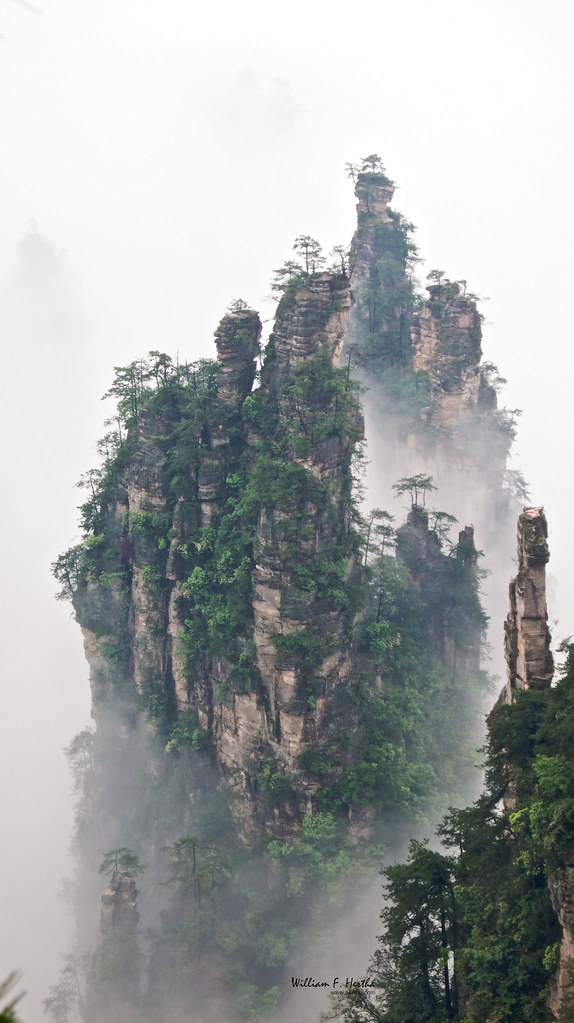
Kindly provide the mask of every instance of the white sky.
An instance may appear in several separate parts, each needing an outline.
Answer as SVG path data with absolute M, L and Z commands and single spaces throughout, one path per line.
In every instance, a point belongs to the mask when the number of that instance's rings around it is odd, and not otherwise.
M 4 316 L 2 429 L 4 490 L 1 720 L 0 975 L 19 967 L 29 992 L 21 1011 L 26 1023 L 41 1023 L 38 1003 L 56 977 L 67 925 L 54 891 L 65 872 L 72 813 L 62 746 L 89 720 L 87 684 L 78 629 L 54 599 L 47 566 L 77 535 L 75 480 L 92 464 L 105 410 L 98 400 L 111 381 L 112 369 L 156 347 L 189 358 L 213 354 L 212 334 L 229 301 L 240 296 L 271 317 L 270 272 L 290 256 L 294 236 L 308 232 L 330 248 L 351 238 L 355 203 L 343 164 L 378 151 L 398 186 L 394 205 L 416 224 L 425 267 L 468 279 L 470 290 L 487 296 L 484 350 L 508 380 L 506 404 L 524 409 L 515 463 L 531 482 L 533 503 L 544 503 L 549 518 L 558 636 L 574 631 L 573 588 L 568 532 L 572 499 L 570 398 L 574 385 L 571 284 L 574 7 L 569 0 L 414 0 L 343 3 L 295 0 L 273 9 L 267 0 L 195 5 L 183 0 L 36 0 L 42 16 L 11 0 L 0 1 L 0 298 L 10 294 L 18 241 L 30 221 L 67 256 L 78 312 L 77 329 L 23 329 Z

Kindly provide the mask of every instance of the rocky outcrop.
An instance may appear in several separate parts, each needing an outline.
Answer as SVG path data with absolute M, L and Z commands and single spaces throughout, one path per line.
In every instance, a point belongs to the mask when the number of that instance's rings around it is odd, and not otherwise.
M 412 319 L 412 369 L 419 374 L 424 373 L 429 381 L 429 403 L 419 411 L 420 425 L 412 425 L 407 445 L 408 453 L 406 464 L 427 465 L 443 495 L 467 518 L 472 517 L 489 550 L 500 546 L 513 527 L 515 512 L 509 515 L 510 494 L 505 488 L 507 456 L 513 436 L 512 415 L 497 410 L 497 395 L 482 361 L 481 322 L 475 298 L 464 293 L 465 283 L 445 281 L 427 287 L 429 297 Z
M 525 508 L 518 521 L 517 545 L 518 549 L 518 574 L 509 587 L 510 608 L 505 624 L 505 654 L 507 666 L 507 681 L 500 698 L 500 702 L 510 703 L 517 691 L 533 687 L 546 687 L 550 685 L 554 670 L 548 623 L 545 574 L 549 556 L 546 519 L 542 507 Z
M 127 934 L 135 933 L 139 919 L 136 903 L 138 893 L 134 879 L 127 871 L 115 870 L 113 874 L 108 887 L 102 895 L 101 903 L 100 930 L 104 936 L 113 929 L 117 929 Z
M 326 346 L 334 365 L 338 365 L 340 354 L 346 334 L 351 301 L 349 282 L 347 278 L 329 273 L 311 274 L 304 284 L 295 288 L 288 288 L 279 305 L 271 341 L 270 351 L 262 375 L 262 385 L 267 385 L 270 379 L 277 380 L 286 368 L 293 368 L 303 360 L 308 359 L 317 353 L 322 346 Z
M 295 801 L 305 808 L 319 784 L 298 767 L 300 755 L 311 745 L 319 743 L 341 720 L 342 691 L 351 669 L 348 644 L 343 638 L 348 626 L 347 614 L 318 606 L 313 592 L 302 593 L 293 568 L 298 564 L 310 566 L 336 548 L 345 551 L 344 535 L 349 496 L 343 481 L 353 440 L 341 430 L 314 437 L 316 410 L 310 409 L 303 399 L 296 407 L 280 398 L 276 426 L 276 439 L 290 437 L 294 414 L 302 433 L 303 453 L 290 452 L 291 464 L 303 470 L 297 482 L 300 490 L 285 496 L 281 506 L 264 501 L 257 523 L 253 583 L 253 639 L 258 686 L 248 693 L 234 693 L 232 708 L 220 707 L 216 714 L 215 732 L 221 764 L 232 784 L 241 790 L 244 798 L 260 803 L 261 790 L 256 777 L 267 757 L 275 765 L 274 770 L 292 788 Z M 281 394 L 294 380 L 298 367 L 321 354 L 336 368 L 344 339 L 350 306 L 349 284 L 345 278 L 322 273 L 311 275 L 303 285 L 287 291 L 279 305 L 262 374 L 262 389 L 273 395 Z M 298 818 L 284 809 L 280 820 L 276 811 L 267 815 L 266 828 L 275 833 L 285 833 Z M 319 504 L 317 486 L 330 488 L 329 514 Z M 253 449 L 264 440 L 258 430 L 251 430 L 249 441 Z M 360 433 L 363 422 L 355 415 L 354 426 Z M 349 558 L 348 574 L 356 569 Z
M 217 381 L 218 396 L 223 405 L 231 410 L 238 409 L 246 396 L 251 392 L 255 377 L 256 366 L 255 360 L 259 352 L 259 344 L 262 328 L 260 317 L 256 311 L 249 309 L 243 309 L 234 313 L 228 314 L 222 319 L 215 333 L 219 367 Z
M 394 220 L 389 208 L 394 196 L 395 188 L 383 175 L 363 173 L 358 175 L 355 190 L 357 200 L 357 228 L 352 244 L 353 285 L 369 280 L 378 255 L 381 253 L 380 236 L 380 225 L 394 225 Z
M 409 263 L 413 248 L 408 239 L 409 226 L 390 206 L 394 193 L 394 187 L 382 173 L 360 173 L 357 178 L 355 192 L 357 199 L 357 228 L 351 244 L 351 261 L 354 304 L 350 321 L 347 349 L 349 357 L 357 356 L 358 371 L 371 384 L 370 376 L 380 381 L 381 372 L 399 367 L 403 369 L 410 365 L 411 357 L 410 323 L 414 296 L 412 281 L 409 275 Z
M 180 711 L 191 711 L 211 744 L 219 769 L 236 795 L 232 808 L 244 834 L 254 830 L 254 811 L 263 801 L 269 830 L 283 829 L 298 819 L 317 785 L 299 767 L 299 755 L 335 728 L 347 705 L 342 691 L 351 671 L 348 612 L 337 610 L 321 591 L 317 562 L 327 578 L 333 551 L 337 552 L 342 587 L 357 569 L 349 546 L 350 458 L 362 431 L 362 417 L 332 373 L 339 360 L 351 304 L 349 282 L 345 276 L 318 272 L 285 290 L 266 354 L 255 418 L 244 423 L 241 408 L 253 386 L 262 324 L 257 313 L 244 307 L 224 316 L 215 334 L 219 364 L 197 406 L 198 381 L 188 373 L 187 389 L 142 407 L 136 429 L 130 434 L 130 455 L 104 510 L 106 550 L 73 597 L 90 664 L 95 713 L 121 694 L 127 706 L 135 698 L 175 720 Z M 228 616 L 226 589 L 233 590 L 250 561 L 251 589 L 245 588 L 241 627 L 226 645 L 209 638 L 210 628 L 217 634 L 217 615 Z M 232 510 L 239 498 L 237 473 L 261 474 L 260 463 L 270 475 L 259 481 L 257 521 L 250 526 L 237 520 Z M 279 784 L 293 793 L 278 821 L 269 792 Z M 268 764 L 274 765 L 267 790 L 256 780 Z M 190 653 L 189 634 L 199 629 L 199 646 Z M 222 551 L 213 554 L 224 519 Z M 220 610 L 212 604 L 220 593 Z
M 412 364 L 414 370 L 429 373 L 432 405 L 424 411 L 424 419 L 429 426 L 454 430 L 474 413 L 481 398 L 485 401 L 484 386 L 481 393 L 481 323 L 474 299 L 462 294 L 458 282 L 446 282 L 427 287 L 430 297 L 413 319 L 412 330 L 413 355 Z M 490 401 L 497 399 L 493 391 Z
M 408 513 L 406 524 L 397 530 L 397 558 L 405 564 L 419 589 L 422 601 L 425 606 L 428 636 L 435 654 L 452 673 L 453 682 L 461 682 L 479 670 L 482 626 L 478 596 L 477 573 L 477 552 L 474 540 L 474 528 L 469 524 L 459 532 L 458 543 L 447 556 L 443 549 L 443 543 L 432 520 L 434 516 L 415 504 Z

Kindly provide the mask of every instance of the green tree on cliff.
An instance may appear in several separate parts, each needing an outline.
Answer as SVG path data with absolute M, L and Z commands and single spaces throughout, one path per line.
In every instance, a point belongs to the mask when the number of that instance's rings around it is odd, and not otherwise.
M 425 474 L 416 474 L 416 475 L 399 479 L 392 487 L 398 497 L 408 494 L 411 500 L 411 508 L 420 507 L 424 508 L 427 494 L 437 489 L 433 482 L 433 477 Z
M 308 235 L 301 235 L 296 238 L 293 248 L 298 255 L 303 258 L 305 271 L 308 274 L 317 272 L 325 263 L 325 258 L 322 253 L 322 248 L 319 242 Z
M 112 850 L 105 854 L 104 858 L 99 868 L 99 874 L 103 875 L 107 874 L 111 876 L 118 871 L 124 871 L 134 877 L 144 872 L 146 868 L 139 863 L 139 858 L 128 849 L 124 847 L 120 847 Z

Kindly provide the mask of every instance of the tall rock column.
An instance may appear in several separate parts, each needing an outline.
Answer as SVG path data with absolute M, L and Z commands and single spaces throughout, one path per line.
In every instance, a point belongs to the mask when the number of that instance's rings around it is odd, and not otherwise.
M 501 702 L 511 702 L 516 691 L 534 686 L 543 687 L 549 686 L 553 675 L 553 660 L 550 648 L 550 632 L 548 626 L 545 574 L 549 556 L 547 540 L 547 525 L 542 506 L 525 508 L 518 521 L 518 574 L 509 587 L 510 608 L 505 625 L 505 653 L 507 665 L 507 681 L 500 698 Z
M 492 714 L 503 704 L 513 702 L 518 692 L 531 688 L 546 688 L 550 686 L 554 670 L 547 616 L 545 572 L 549 557 L 546 519 L 542 507 L 525 508 L 518 521 L 518 574 L 509 587 L 510 608 L 505 624 L 505 652 L 507 664 L 507 681 Z M 574 846 L 566 856 L 562 869 L 554 872 L 547 880 L 553 908 L 562 929 L 558 968 L 550 986 L 549 1007 L 555 1018 L 561 1019 L 565 1007 L 570 1004 L 572 993 L 572 972 L 574 963 Z M 505 798 L 505 807 L 510 810 L 513 805 L 512 790 L 509 798 Z
M 102 895 L 101 906 L 100 928 L 103 935 L 108 933 L 116 927 L 126 933 L 135 933 L 139 918 L 136 902 L 138 893 L 134 879 L 127 871 L 115 870 L 108 887 Z
M 351 247 L 351 258 L 354 304 L 351 316 L 348 342 L 349 354 L 355 349 L 360 349 L 359 371 L 367 377 L 379 378 L 389 368 L 404 368 L 410 365 L 410 332 L 414 293 L 410 270 L 411 258 L 415 249 L 408 236 L 412 227 L 400 214 L 390 208 L 394 193 L 394 186 L 383 173 L 360 173 L 356 180 L 355 194 L 357 198 L 357 226 Z
M 238 310 L 223 317 L 215 333 L 219 367 L 217 383 L 218 397 L 225 407 L 230 410 L 236 410 L 251 390 L 254 382 L 256 369 L 255 359 L 259 353 L 259 342 L 262 330 L 262 325 L 258 312 L 247 308 Z

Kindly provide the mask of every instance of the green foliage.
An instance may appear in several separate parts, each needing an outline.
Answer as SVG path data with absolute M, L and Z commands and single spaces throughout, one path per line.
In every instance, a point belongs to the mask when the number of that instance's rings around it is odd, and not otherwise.
M 336 822 L 332 813 L 323 813 L 319 812 L 314 815 L 307 814 L 303 817 L 302 824 L 302 831 L 306 840 L 322 845 L 332 845 L 336 835 Z
M 562 679 L 557 686 L 542 691 L 534 689 L 518 693 L 515 704 L 500 710 L 491 724 L 490 784 L 506 788 L 511 781 L 515 796 L 515 805 L 509 817 L 513 832 L 520 837 L 521 861 L 527 871 L 535 871 L 541 868 L 547 873 L 562 870 L 565 857 L 571 846 L 574 827 L 574 757 L 571 744 L 571 736 L 574 725 L 574 647 L 566 646 L 567 658 Z
M 296 300 L 296 292 L 298 288 L 305 287 L 313 275 L 321 272 L 325 266 L 326 260 L 319 242 L 308 235 L 301 235 L 296 238 L 293 248 L 299 260 L 288 260 L 278 269 L 274 271 L 274 275 L 271 285 L 272 291 L 280 293 L 286 302 L 292 302 Z M 329 271 L 344 280 L 349 276 L 349 253 L 341 246 L 337 246 L 333 251 L 334 262 Z
M 361 1002 L 352 994 L 339 998 L 336 1018 L 350 1022 L 369 1018 L 398 1023 L 421 1019 L 430 1021 L 459 1020 L 463 1023 L 482 1023 L 489 1018 L 503 1023 L 546 1023 L 550 1018 L 547 1002 L 549 983 L 557 968 L 561 930 L 550 902 L 549 881 L 559 889 L 566 879 L 565 865 L 570 856 L 573 828 L 574 764 L 571 737 L 574 726 L 574 647 L 570 645 L 562 677 L 556 686 L 519 692 L 513 704 L 499 707 L 492 718 L 486 761 L 486 790 L 476 803 L 463 810 L 451 809 L 438 831 L 445 845 L 456 851 L 456 859 L 413 846 L 407 863 L 386 869 L 388 902 L 381 915 L 386 926 L 370 968 L 384 990 L 376 999 Z M 431 888 L 428 866 L 433 857 L 443 883 Z M 564 1006 L 561 1019 L 571 1019 L 572 1000 Z M 505 792 L 513 799 L 507 809 L 499 803 Z M 439 936 L 437 929 L 442 904 L 445 913 Z M 457 985 L 465 997 L 457 1002 L 455 996 Z
M 410 821 L 426 813 L 439 793 L 449 793 L 452 800 L 461 797 L 474 772 L 473 734 L 478 720 L 485 677 L 464 667 L 463 652 L 477 643 L 484 621 L 467 551 L 467 558 L 443 555 L 437 546 L 435 559 L 424 561 L 412 554 L 412 564 L 378 550 L 371 539 L 372 554 L 370 591 L 363 605 L 363 620 L 360 638 L 363 670 L 352 699 L 359 713 L 359 730 L 351 763 L 318 750 L 308 760 L 308 768 L 323 781 L 317 797 L 321 806 L 332 810 L 355 804 L 376 806 L 386 819 L 410 815 Z M 454 641 L 455 663 L 444 663 L 430 644 L 434 629 L 438 635 L 448 635 Z M 379 508 L 371 516 L 371 537 L 377 521 L 387 522 Z M 424 571 L 424 583 L 420 586 L 413 581 L 410 570 Z M 445 734 L 444 720 L 459 722 L 456 729 L 450 728 Z M 456 666 L 456 649 L 461 651 L 459 670 Z
M 296 238 L 293 248 L 296 253 L 303 259 L 305 272 L 307 274 L 314 273 L 320 270 L 325 262 L 320 243 L 308 235 L 301 235 Z
M 167 543 L 166 538 L 171 525 L 171 515 L 167 513 L 149 512 L 138 513 L 131 511 L 127 514 L 126 529 L 133 538 L 160 550 L 165 549 Z
M 408 493 L 410 499 L 412 508 L 419 507 L 425 508 L 426 494 L 437 489 L 433 482 L 433 477 L 425 474 L 417 474 L 411 477 L 406 477 L 399 480 L 393 485 L 393 489 L 398 497 Z
M 99 868 L 99 874 L 108 874 L 111 876 L 118 871 L 124 871 L 134 877 L 144 872 L 146 868 L 139 863 L 139 858 L 128 849 L 123 847 L 113 849 L 106 853 Z
M 136 361 L 125 367 L 116 367 L 114 383 L 104 396 L 117 398 L 117 417 L 107 422 L 117 424 L 117 432 L 106 436 L 98 447 L 104 458 L 102 466 L 85 474 L 78 485 L 89 492 L 89 498 L 80 508 L 84 540 L 60 556 L 52 566 L 53 573 L 61 586 L 59 599 L 70 599 L 92 579 L 112 588 L 126 581 L 125 555 L 119 557 L 110 533 L 113 525 L 109 520 L 109 512 L 115 501 L 125 498 L 121 480 L 133 446 L 134 433 L 143 409 L 173 421 L 174 429 L 166 454 L 166 474 L 180 483 L 190 480 L 190 468 L 196 466 L 203 430 L 213 419 L 216 390 L 217 363 L 209 360 L 179 364 L 163 353 L 152 351 L 146 359 Z M 142 553 L 151 547 L 164 552 L 167 548 L 170 513 L 130 513 L 124 525 L 129 536 L 142 547 Z
M 297 367 L 284 391 L 280 408 L 282 421 L 285 425 L 285 441 L 290 442 L 297 457 L 308 457 L 313 453 L 316 445 L 333 437 L 338 437 L 347 445 L 354 445 L 362 439 L 361 425 L 357 415 L 359 386 L 349 379 L 346 372 L 333 367 L 327 346 L 322 346 L 313 359 L 307 360 Z
M 274 277 L 271 283 L 271 287 L 272 291 L 292 296 L 296 288 L 304 285 L 308 280 L 308 276 L 302 264 L 289 259 L 281 267 L 274 271 Z
M 240 689 L 250 688 L 252 684 L 252 663 L 241 637 L 249 634 L 251 618 L 251 600 L 254 528 L 249 517 L 242 518 L 241 507 L 236 498 L 230 497 L 216 526 L 201 528 L 194 539 L 192 557 L 195 563 L 182 588 L 189 605 L 183 642 L 189 665 L 198 669 L 205 659 L 215 655 L 223 656 L 232 665 L 232 674 L 228 680 L 230 685 Z M 232 490 L 239 488 L 239 483 L 234 480 Z
M 111 1023 L 119 1018 L 130 1022 L 136 1019 L 135 1010 L 137 1006 L 141 959 L 136 935 L 126 932 L 119 928 L 113 928 L 103 936 L 91 959 L 87 980 L 86 1007 L 85 1011 L 87 1018 L 101 1020 L 105 1023 Z
M 144 589 L 153 594 L 157 594 L 161 591 L 163 582 L 163 577 L 157 569 L 151 565 L 145 565 L 142 570 L 141 575 L 143 587 Z
M 227 312 L 233 314 L 248 311 L 250 308 L 247 302 L 242 299 L 236 299 L 231 302 L 227 308 Z
M 497 394 L 507 382 L 507 380 L 501 376 L 498 367 L 493 363 L 489 361 L 481 362 L 480 370 L 481 380 L 486 386 L 492 388 Z
M 209 743 L 209 739 L 205 731 L 200 728 L 197 714 L 190 710 L 180 711 L 176 722 L 172 728 L 165 749 L 168 753 L 180 752 L 185 749 L 191 749 L 198 751 L 205 749 Z
M 170 356 L 158 351 L 149 351 L 147 359 L 136 360 L 125 367 L 115 367 L 115 377 L 112 385 L 102 398 L 116 397 L 118 419 L 126 430 L 134 426 L 138 422 L 143 405 L 150 408 L 148 400 L 161 395 L 160 402 L 163 406 L 177 404 L 182 395 L 192 391 L 195 395 L 204 390 L 213 391 L 215 387 L 215 377 L 216 363 L 208 360 L 200 360 L 195 363 L 174 363 Z
M 457 1010 L 457 990 L 452 955 L 457 943 L 457 910 L 454 881 L 454 860 L 430 849 L 425 843 L 411 841 L 407 863 L 390 866 L 382 871 L 388 882 L 384 887 L 386 904 L 381 914 L 384 930 L 368 970 L 373 986 L 381 992 L 374 996 L 371 989 L 352 989 L 333 997 L 335 1012 L 326 1019 L 342 1019 L 350 1023 L 359 1023 L 364 1020 L 375 1020 L 381 1023 L 413 1023 L 420 1020 L 446 1021 L 454 1018 Z
M 269 760 L 264 764 L 262 769 L 256 776 L 256 781 L 262 792 L 264 792 L 272 806 L 281 805 L 295 797 L 292 783 L 287 775 L 278 770 L 274 760 Z
M 74 546 L 62 554 L 58 558 L 51 566 L 52 573 L 59 584 L 61 588 L 57 595 L 58 600 L 70 600 L 77 591 L 85 582 L 89 574 L 90 560 L 87 554 L 88 547 L 83 543 Z

